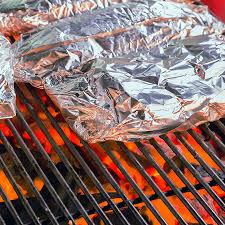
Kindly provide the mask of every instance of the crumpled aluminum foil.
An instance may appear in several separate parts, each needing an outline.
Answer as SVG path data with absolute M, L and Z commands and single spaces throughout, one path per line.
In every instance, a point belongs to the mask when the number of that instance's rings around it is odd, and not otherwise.
M 199 36 L 186 38 L 185 40 L 172 42 L 152 51 L 144 51 L 121 57 L 96 59 L 84 66 L 79 73 L 75 70 L 71 72 L 62 71 L 54 72 L 45 79 L 45 89 L 47 93 L 59 107 L 68 123 L 81 137 L 90 142 L 104 141 L 107 140 L 130 141 L 144 139 L 173 130 L 174 131 L 183 130 L 207 121 L 213 121 L 225 116 L 225 38 L 221 36 L 211 35 L 203 35 Z
M 80 14 L 90 10 L 93 10 L 97 8 L 104 8 L 114 4 L 119 3 L 126 0 L 22 0 L 2 0 L 0 3 L 0 32 L 7 36 L 12 36 L 22 34 L 27 32 L 32 29 L 42 26 L 45 26 L 52 22 L 63 18 L 72 16 L 76 14 Z
M 24 36 L 22 40 L 15 44 L 16 53 L 18 61 L 15 67 L 15 80 L 21 82 L 30 82 L 34 87 L 43 88 L 43 79 L 47 74 L 61 70 L 68 71 L 72 69 L 77 68 L 92 59 L 102 57 L 113 57 L 139 51 L 142 48 L 150 48 L 154 45 L 158 46 L 172 39 L 182 39 L 187 36 L 193 36 L 215 32 L 221 32 L 225 26 L 210 14 L 204 6 L 187 5 L 171 2 L 148 0 L 141 0 L 143 1 L 119 4 L 103 9 L 99 9 L 92 12 L 88 12 L 82 15 L 64 19 L 52 25 L 30 34 Z
M 81 137 L 90 142 L 109 140 L 129 141 L 144 139 L 170 131 L 186 129 L 206 121 L 216 120 L 224 115 L 225 103 L 222 97 L 224 89 L 224 42 L 219 35 L 224 29 L 224 25 L 217 20 L 208 12 L 206 7 L 187 4 L 187 5 L 166 1 L 141 0 L 143 1 L 118 4 L 104 9 L 100 9 L 77 16 L 64 19 L 54 24 L 27 35 L 14 46 L 18 60 L 15 66 L 16 77 L 18 81 L 30 82 L 34 86 L 45 89 L 50 97 L 61 110 L 63 115 L 68 123 Z
M 1 35 L 0 36 L 0 119 L 10 118 L 16 115 L 15 108 L 15 95 L 14 89 L 13 68 L 13 52 L 11 48 L 11 46 L 7 39 Z

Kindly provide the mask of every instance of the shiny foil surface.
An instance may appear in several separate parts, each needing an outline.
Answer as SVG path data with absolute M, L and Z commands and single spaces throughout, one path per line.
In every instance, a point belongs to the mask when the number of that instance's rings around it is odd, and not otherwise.
M 43 78 L 47 75 L 52 72 L 62 71 L 66 72 L 75 69 L 79 69 L 79 67 L 90 60 L 103 57 L 110 58 L 123 55 L 130 54 L 130 52 L 137 52 L 145 48 L 149 49 L 153 47 L 162 45 L 172 39 L 182 39 L 188 36 L 193 36 L 215 32 L 220 32 L 224 29 L 224 25 L 212 16 L 204 6 L 188 5 L 171 2 L 147 0 L 143 1 L 124 3 L 86 13 L 81 15 L 63 19 L 54 24 L 38 30 L 24 36 L 22 40 L 15 44 L 17 59 L 17 63 L 15 67 L 15 77 L 16 81 L 27 82 L 38 88 L 43 88 Z
M 72 16 L 76 14 L 81 14 L 87 11 L 96 9 L 97 8 L 104 8 L 110 5 L 122 2 L 125 0 L 21 0 L 2 0 L 0 3 L 0 32 L 7 36 L 12 36 L 22 34 L 27 32 L 32 29 L 42 26 L 45 26 L 52 22 L 63 18 Z
M 83 138 L 89 142 L 93 142 L 109 140 L 130 141 L 144 139 L 171 131 L 178 131 L 184 130 L 207 121 L 213 121 L 225 116 L 225 42 L 223 37 L 214 35 L 201 35 L 194 37 L 189 37 L 182 41 L 170 43 L 152 51 L 144 51 L 126 56 L 121 57 L 96 59 L 84 66 L 79 73 L 76 71 L 72 72 L 60 71 L 50 74 L 45 80 L 45 90 L 52 99 L 60 108 L 69 125 Z
M 90 142 L 110 140 L 129 141 L 144 139 L 170 131 L 183 130 L 207 121 L 212 121 L 223 117 L 225 113 L 224 76 L 225 64 L 224 60 L 225 46 L 222 34 L 225 26 L 212 16 L 208 11 L 206 7 L 167 1 L 142 0 L 119 4 L 89 12 L 81 15 L 63 19 L 58 22 L 24 36 L 22 40 L 14 45 L 17 58 L 15 69 L 16 81 L 28 82 L 39 88 L 44 88 L 49 96 L 61 110 L 63 115 L 68 123 L 81 137 Z
M 7 39 L 1 35 L 0 36 L 0 119 L 10 118 L 14 116 L 15 114 L 15 95 L 14 88 L 13 69 L 13 54 L 10 43 L 9 43 Z

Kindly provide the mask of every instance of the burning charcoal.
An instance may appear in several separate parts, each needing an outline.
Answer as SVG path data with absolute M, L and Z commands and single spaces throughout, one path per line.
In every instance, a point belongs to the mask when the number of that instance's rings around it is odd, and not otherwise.
M 13 135 L 9 127 L 6 125 L 5 120 L 1 120 L 0 123 L 0 129 L 5 137 L 9 138 L 13 137 Z M 1 144 L 1 139 L 0 142 Z
M 199 225 L 199 223 L 188 223 L 188 225 Z M 213 225 L 211 224 L 206 224 L 209 225 Z
M 207 224 L 217 225 L 218 224 L 214 222 L 211 217 L 206 211 L 200 203 L 195 199 L 189 199 L 189 201 L 191 204 L 199 214 L 204 220 Z M 209 206 L 210 207 L 215 211 L 213 212 L 218 212 L 215 207 L 214 202 L 211 196 L 207 194 L 203 195 L 203 197 L 205 201 Z M 222 216 L 221 216 L 224 212 L 223 211 L 221 215 L 220 214 L 220 212 L 218 215 L 222 220 Z
M 39 0 L 22 0 L 24 1 L 16 0 L 4 0 L 0 2 L 0 32 L 7 36 L 19 35 L 24 33 L 35 28 L 45 26 L 54 21 L 58 20 L 62 18 L 73 16 L 76 14 L 81 14 L 87 11 L 91 11 L 98 8 L 104 8 L 112 4 L 120 3 L 121 0 L 75 0 L 67 0 L 59 1 L 51 0 L 47 1 Z
M 122 212 L 127 219 L 128 217 L 128 221 L 133 225 L 140 225 L 140 223 L 129 209 L 126 209 L 122 210 Z M 112 223 L 112 224 L 117 225 L 121 225 L 121 221 L 119 220 L 117 215 L 113 213 L 107 213 L 108 218 L 109 218 Z M 153 225 L 153 224 L 145 213 L 144 211 L 144 207 L 142 207 L 142 209 L 140 211 L 141 214 L 145 220 L 148 225 Z M 98 225 L 100 225 L 104 224 L 104 223 L 98 215 L 95 219 L 94 217 L 94 223 Z
M 207 173 L 203 167 L 199 165 L 194 165 L 196 164 L 192 165 L 200 174 L 202 178 L 203 177 L 204 178 L 206 182 L 210 182 L 212 180 L 211 176 Z M 212 168 L 217 175 L 223 180 L 225 179 L 225 173 L 222 172 L 224 171 L 215 170 L 217 169 Z
M 180 170 L 184 173 L 185 166 L 184 165 L 181 160 L 180 160 L 178 156 L 174 156 L 172 159 L 172 160 Z M 163 167 L 164 171 L 167 173 L 168 173 L 172 170 L 171 169 L 170 165 L 166 162 Z
M 34 123 L 30 124 L 30 126 L 33 131 L 38 138 L 48 154 L 52 154 L 53 152 L 53 147 L 45 135 L 40 128 L 36 123 Z M 66 123 L 59 123 L 59 124 L 61 128 L 64 132 L 67 137 L 71 140 L 71 142 L 80 147 L 83 145 L 80 142 L 80 141 L 74 132 L 68 127 Z M 52 136 L 54 140 L 58 146 L 63 147 L 65 144 L 62 138 L 56 130 L 52 127 L 50 122 L 49 121 L 45 121 L 44 123 L 49 132 Z M 23 133 L 23 137 L 33 145 L 32 138 L 27 134 L 29 133 L 25 132 Z
M 153 224 L 149 217 L 148 216 L 148 210 L 146 206 L 144 206 L 139 210 L 141 211 L 139 211 L 144 218 L 147 223 L 147 224 L 152 225 L 153 225 Z
M 20 172 L 20 171 L 15 163 L 15 162 L 7 151 L 0 155 L 6 164 L 12 175 L 16 181 L 23 189 L 27 191 L 27 196 L 32 196 L 33 192 L 31 190 L 29 185 L 26 180 L 22 175 Z M 17 148 L 14 147 L 15 152 L 24 167 L 30 176 L 33 181 L 36 179 L 37 175 L 37 174 L 34 168 L 30 162 L 27 158 L 25 154 L 21 149 Z M 43 158 L 40 153 L 36 152 L 33 152 L 33 154 L 35 158 L 44 171 L 48 171 L 47 164 L 47 163 Z

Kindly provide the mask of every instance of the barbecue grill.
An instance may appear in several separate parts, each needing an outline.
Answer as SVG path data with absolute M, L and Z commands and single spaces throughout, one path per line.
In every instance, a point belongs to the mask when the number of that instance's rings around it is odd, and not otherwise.
M 224 162 L 225 144 L 225 120 L 202 125 L 197 129 L 192 129 L 182 133 L 168 134 L 146 141 L 137 142 L 132 144 L 139 154 L 132 151 L 126 143 L 118 142 L 106 142 L 97 144 L 110 163 L 104 163 L 97 150 L 91 145 L 80 139 L 80 147 L 71 141 L 60 126 L 57 120 L 62 120 L 60 114 L 47 96 L 40 95 L 40 91 L 28 85 L 16 85 L 17 96 L 23 107 L 17 106 L 17 118 L 5 120 L 5 125 L 13 135 L 9 137 L 0 130 L 0 166 L 7 181 L 17 196 L 12 199 L 4 186 L 0 184 L 0 195 L 3 200 L 0 204 L 0 224 L 7 224 L 89 224 L 169 224 L 205 224 L 225 224 L 225 167 Z M 50 144 L 57 161 L 47 152 L 42 142 L 43 136 L 39 137 L 31 125 L 31 121 L 36 124 L 36 130 L 40 129 Z M 66 147 L 66 151 L 60 147 L 50 130 L 45 126 L 44 120 L 48 121 L 63 141 Z M 122 161 L 132 166 L 150 190 L 149 194 L 141 185 L 137 177 Z M 121 175 L 133 197 L 129 197 L 129 192 L 122 188 L 116 173 Z M 51 106 L 58 113 L 55 117 L 45 103 L 46 99 Z M 120 158 L 113 149 L 118 148 L 120 153 L 124 155 L 125 160 Z M 34 179 L 38 177 L 42 184 L 41 188 L 37 186 Z M 159 177 L 166 188 L 162 188 L 156 177 Z M 21 182 L 25 185 L 26 193 L 21 189 Z M 151 154 L 148 148 L 149 146 L 155 154 Z M 170 150 L 171 158 L 165 149 Z M 152 173 L 145 168 L 151 168 Z M 28 119 L 27 114 L 33 117 Z M 16 144 L 11 140 L 16 139 Z M 29 141 L 25 136 L 29 136 Z M 6 156 L 10 160 L 5 160 Z M 189 172 L 189 177 L 185 174 Z

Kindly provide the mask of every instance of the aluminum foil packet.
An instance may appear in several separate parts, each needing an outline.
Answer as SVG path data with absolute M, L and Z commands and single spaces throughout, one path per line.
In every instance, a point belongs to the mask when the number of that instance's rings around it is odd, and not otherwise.
M 13 52 L 11 48 L 11 46 L 7 39 L 1 35 L 0 36 L 0 119 L 10 118 L 14 116 L 15 116 L 16 112 L 15 107 L 15 98 L 16 100 L 14 89 L 13 68 Z
M 87 11 L 96 9 L 97 8 L 104 8 L 110 6 L 110 5 L 119 3 L 126 0 L 21 0 L 2 0 L 0 3 L 0 32 L 7 36 L 12 36 L 22 34 L 27 32 L 32 29 L 42 26 L 42 27 L 47 25 L 52 22 L 63 18 L 73 16 L 76 14 L 81 14 Z
M 223 84 L 224 64 L 224 40 L 221 34 L 225 26 L 212 16 L 205 7 L 168 1 L 143 0 L 114 5 L 103 9 L 98 9 L 81 15 L 63 19 L 58 22 L 24 36 L 22 40 L 14 45 L 17 58 L 15 72 L 17 81 L 29 82 L 36 87 L 45 89 L 50 97 L 61 110 L 63 115 L 68 123 L 81 137 L 89 142 L 93 142 L 109 140 L 130 141 L 144 139 L 170 131 L 186 129 L 206 121 L 212 121 L 224 116 Z
M 119 57 L 94 59 L 82 67 L 79 73 L 75 70 L 70 72 L 62 71 L 54 72 L 46 77 L 44 86 L 47 93 L 58 106 L 68 123 L 81 137 L 90 142 L 104 141 L 107 140 L 130 141 L 150 138 L 153 136 L 165 133 L 169 131 L 179 131 L 184 130 L 207 121 L 213 121 L 225 116 L 225 39 L 223 36 L 211 35 L 201 35 L 194 37 L 189 37 L 181 41 L 173 41 L 152 51 L 145 50 L 125 56 Z
M 54 24 L 38 30 L 24 36 L 22 40 L 15 44 L 17 59 L 18 60 L 15 67 L 15 80 L 21 82 L 30 82 L 34 87 L 43 88 L 43 81 L 48 74 L 52 72 L 62 71 L 66 72 L 75 69 L 79 70 L 80 66 L 93 59 L 102 57 L 109 58 L 140 51 L 142 49 L 165 44 L 171 39 L 183 39 L 188 36 L 193 36 L 215 32 L 219 33 L 223 31 L 224 25 L 211 15 L 205 6 L 187 5 L 166 1 L 143 0 L 136 2 L 135 1 L 111 6 L 104 9 L 100 9 L 77 16 L 66 18 Z

